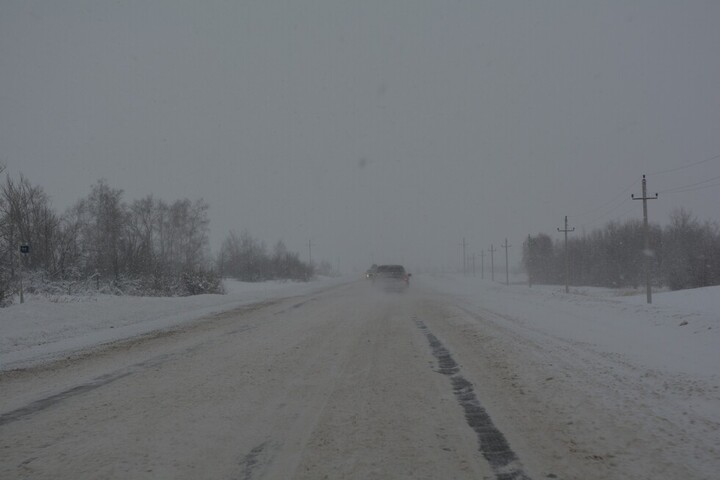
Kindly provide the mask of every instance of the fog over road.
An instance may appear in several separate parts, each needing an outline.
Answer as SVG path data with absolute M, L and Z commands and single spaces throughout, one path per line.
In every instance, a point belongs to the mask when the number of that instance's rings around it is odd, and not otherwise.
M 68 478 L 285 479 L 394 478 L 431 479 L 622 478 L 696 478 L 687 466 L 664 458 L 663 445 L 626 443 L 632 424 L 623 424 L 617 412 L 606 412 L 583 393 L 593 378 L 586 375 L 593 360 L 568 345 L 554 350 L 496 322 L 492 313 L 485 317 L 463 311 L 448 297 L 414 284 L 406 293 L 382 293 L 367 282 L 353 282 L 317 294 L 261 303 L 213 316 L 175 330 L 120 343 L 52 365 L 2 374 L 0 397 L 0 478 Z M 527 379 L 551 380 L 545 370 L 547 364 L 584 380 L 542 389 L 532 388 Z M 569 410 L 583 421 L 569 421 Z

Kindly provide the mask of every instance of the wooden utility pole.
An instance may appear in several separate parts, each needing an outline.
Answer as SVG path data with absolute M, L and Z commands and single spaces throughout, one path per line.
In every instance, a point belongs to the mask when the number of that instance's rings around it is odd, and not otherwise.
M 476 275 L 476 269 L 475 258 L 475 254 L 473 253 L 471 257 L 472 259 L 472 269 L 473 277 L 477 276 Z
M 485 253 L 484 255 L 484 250 L 481 250 L 481 279 L 484 279 L 484 259 Z
M 20 303 L 23 304 L 24 302 L 23 279 L 23 267 L 22 256 L 19 252 L 18 255 L 18 262 L 19 270 L 18 268 L 19 278 L 19 291 Z
M 505 249 L 505 253 L 506 273 L 506 286 L 509 286 L 509 273 L 508 254 L 508 250 L 511 246 L 512 245 L 508 245 L 508 241 L 506 237 L 505 240 L 505 244 L 501 246 Z
M 557 228 L 558 232 L 564 232 L 565 267 L 565 292 L 569 294 L 569 260 L 567 244 L 567 236 L 568 232 L 572 232 L 576 229 L 573 227 L 572 229 L 568 229 L 568 218 L 569 217 L 565 216 L 564 223 L 564 229 Z
M 643 251 L 646 279 L 646 289 L 647 303 L 652 304 L 651 277 L 650 273 L 651 267 L 651 257 L 648 220 L 647 200 L 657 199 L 658 195 L 656 192 L 654 196 L 648 197 L 647 194 L 646 175 L 642 175 L 642 197 L 636 197 L 633 193 L 630 197 L 634 200 L 643 200 L 643 213 L 644 237 L 644 253 Z
M 308 243 L 309 261 L 309 266 L 312 267 L 312 240 L 309 240 Z
M 463 263 L 463 276 L 467 275 L 467 263 L 466 250 L 467 242 L 466 244 L 466 239 L 463 237 L 461 245 L 462 245 L 462 249 Z
M 19 265 L 20 289 L 19 287 L 20 303 L 24 303 L 23 278 L 27 265 L 27 257 L 30 252 L 30 244 L 21 244 L 19 250 L 18 257 Z
M 491 244 L 490 252 L 491 256 L 491 281 L 494 281 L 494 252 L 496 251 L 493 244 Z
M 530 289 L 532 286 L 532 280 L 531 276 L 532 268 L 532 240 L 530 234 L 528 234 L 528 250 L 527 265 L 528 285 Z

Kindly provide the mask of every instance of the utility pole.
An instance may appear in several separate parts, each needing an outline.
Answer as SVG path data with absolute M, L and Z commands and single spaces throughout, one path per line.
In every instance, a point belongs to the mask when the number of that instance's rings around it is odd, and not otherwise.
M 473 253 L 471 257 L 472 259 L 472 269 L 473 277 L 477 276 L 476 275 L 475 260 L 475 254 Z
M 647 200 L 657 199 L 658 195 L 656 192 L 654 196 L 648 197 L 647 194 L 646 176 L 642 175 L 642 197 L 636 197 L 633 193 L 630 197 L 634 200 L 643 200 L 643 209 L 644 241 L 644 259 L 646 279 L 646 289 L 647 303 L 652 304 L 652 297 L 650 273 L 651 265 L 650 266 L 651 257 L 649 235 Z
M 494 252 L 496 251 L 493 244 L 491 244 L 490 252 L 491 256 L 491 281 L 494 281 Z
M 19 252 L 18 255 L 18 262 L 19 270 L 18 268 L 19 278 L 19 291 L 20 303 L 22 304 L 24 303 L 23 280 L 23 269 L 22 256 Z
M 564 229 L 557 228 L 558 232 L 564 232 L 564 236 L 565 238 L 564 242 L 565 258 L 565 292 L 569 294 L 569 261 L 567 243 L 567 236 L 568 232 L 572 232 L 576 229 L 573 227 L 572 229 L 568 229 L 568 219 L 565 215 L 564 224 Z
M 309 261 L 309 266 L 312 267 L 312 242 L 311 238 L 308 242 Z
M 24 303 L 23 278 L 24 274 L 27 264 L 27 256 L 30 252 L 30 248 L 29 244 L 21 244 L 19 250 L 18 257 L 19 265 L 20 289 L 19 287 L 20 303 Z
M 463 254 L 463 275 L 466 276 L 467 272 L 467 266 L 466 247 L 467 245 L 465 237 L 463 237 L 461 245 L 462 245 L 463 251 L 462 256 Z
M 527 265 L 528 285 L 530 289 L 532 286 L 532 280 L 531 276 L 532 268 L 532 242 L 530 234 L 528 234 L 528 250 Z
M 506 270 L 506 286 L 509 286 L 509 275 L 508 256 L 508 250 L 511 246 L 512 245 L 508 245 L 508 241 L 506 237 L 505 239 L 505 243 L 506 244 L 502 245 L 505 250 Z
M 481 279 L 484 279 L 484 259 L 485 253 L 484 255 L 484 250 L 481 250 Z

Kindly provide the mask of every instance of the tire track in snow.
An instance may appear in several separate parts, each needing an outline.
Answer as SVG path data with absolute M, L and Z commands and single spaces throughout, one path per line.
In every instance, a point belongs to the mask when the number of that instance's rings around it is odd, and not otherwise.
M 87 383 L 73 387 L 58 393 L 35 401 L 25 406 L 0 415 L 0 426 L 7 424 L 51 407 L 69 398 L 87 393 L 121 379 L 150 367 L 159 365 L 178 355 L 160 355 L 122 370 L 100 376 Z M 191 349 L 183 351 L 184 354 Z
M 267 460 L 261 457 L 267 456 L 268 442 L 264 442 L 254 448 L 244 457 L 240 463 L 242 469 L 242 476 L 239 480 L 252 480 L 254 473 L 258 467 L 262 466 Z
M 465 417 L 468 424 L 476 433 L 479 445 L 479 450 L 490 465 L 498 480 L 530 480 L 530 478 L 524 471 L 517 456 L 513 451 L 503 434 L 495 425 L 475 394 L 473 384 L 458 373 L 460 369 L 450 353 L 422 321 L 413 316 L 414 323 L 423 331 L 438 362 L 438 372 L 450 377 L 454 395 L 465 413 Z
M 158 355 L 115 371 L 101 375 L 83 384 L 74 386 L 55 394 L 39 399 L 19 408 L 0 414 L 0 426 L 7 424 L 47 409 L 67 399 L 84 394 L 149 368 L 158 366 L 171 360 L 185 356 L 204 347 L 205 343 L 201 343 L 172 353 Z M 80 354 L 79 359 L 89 358 L 103 352 L 103 348 L 110 349 L 122 349 L 133 345 L 183 333 L 189 333 L 185 328 L 175 330 L 161 330 L 130 339 L 121 340 L 100 346 L 101 350 Z M 248 325 L 244 325 L 225 333 L 226 336 L 244 333 L 255 328 Z M 250 311 L 266 307 L 262 302 L 250 306 Z M 246 306 L 231 312 L 246 311 Z M 216 318 L 230 313 L 224 312 L 211 318 Z
M 0 415 L 0 426 L 4 425 L 47 409 L 67 399 L 84 394 L 124 378 L 152 367 L 158 366 L 173 359 L 185 356 L 201 348 L 203 343 L 174 353 L 159 355 L 116 371 L 99 376 L 86 383 L 72 387 L 55 394 L 32 402 L 24 406 Z M 227 333 L 230 335 L 244 332 L 252 328 L 245 326 Z M 133 344 L 138 340 L 132 340 Z

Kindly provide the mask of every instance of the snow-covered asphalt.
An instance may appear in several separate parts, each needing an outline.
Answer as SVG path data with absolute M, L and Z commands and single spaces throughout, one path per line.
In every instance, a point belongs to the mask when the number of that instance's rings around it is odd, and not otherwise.
M 178 328 L 111 344 L 79 356 L 30 368 L 0 373 L 0 478 L 65 479 L 125 478 L 224 479 L 527 479 L 555 478 L 566 479 L 710 479 L 719 469 L 716 390 L 695 396 L 693 405 L 658 390 L 658 385 L 681 382 L 673 372 L 651 371 L 621 355 L 605 354 L 576 340 L 545 334 L 505 313 L 481 308 L 419 282 L 406 293 L 382 293 L 366 282 L 354 282 L 306 295 L 257 303 L 183 324 Z M 681 388 L 709 389 L 702 379 L 688 378 Z

